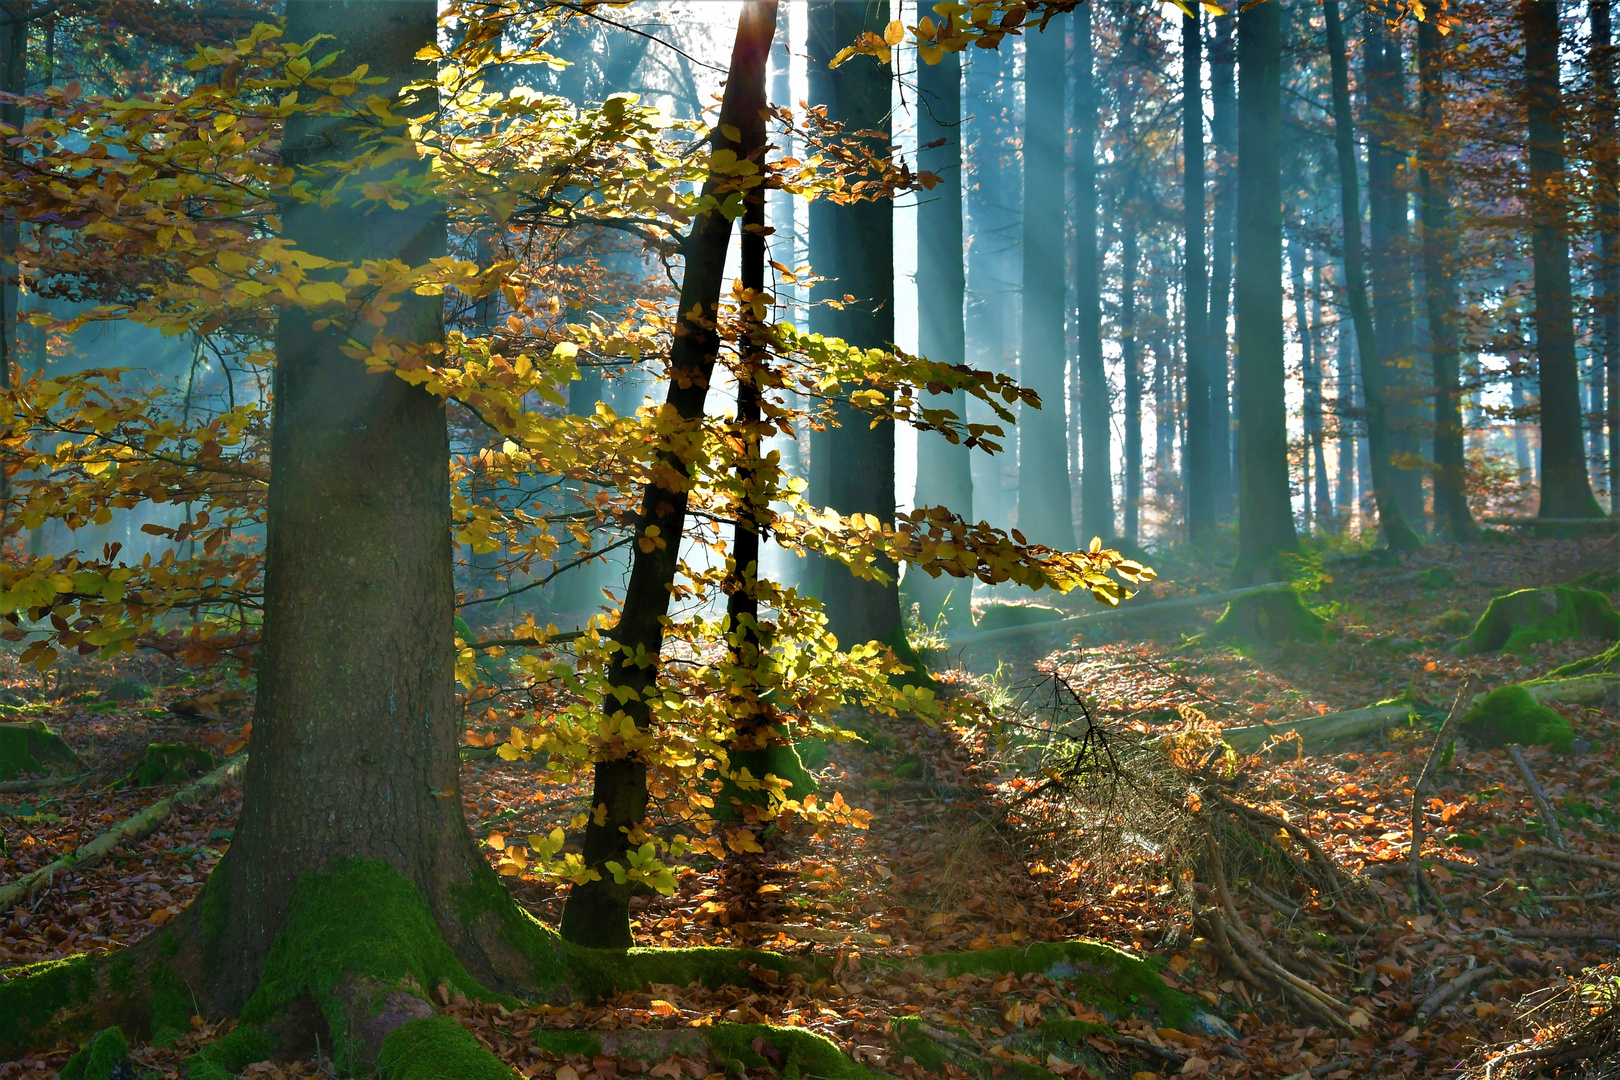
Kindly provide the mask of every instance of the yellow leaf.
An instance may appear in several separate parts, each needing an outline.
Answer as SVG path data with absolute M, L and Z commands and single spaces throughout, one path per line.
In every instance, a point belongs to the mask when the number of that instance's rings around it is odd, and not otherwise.
M 885 43 L 890 46 L 897 46 L 904 40 L 905 30 L 903 23 L 897 19 L 889 23 L 885 29 L 883 37 Z
M 219 285 L 219 279 L 213 271 L 205 267 L 194 267 L 188 271 L 188 277 L 210 289 L 217 289 Z

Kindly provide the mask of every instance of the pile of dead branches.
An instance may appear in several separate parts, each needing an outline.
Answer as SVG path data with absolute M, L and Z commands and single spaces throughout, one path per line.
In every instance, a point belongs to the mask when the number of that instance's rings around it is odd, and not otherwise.
M 1620 1080 L 1620 966 L 1607 965 L 1568 979 L 1561 985 L 1537 991 L 1519 1003 L 1519 1016 L 1533 1027 L 1529 1036 L 1519 1041 L 1490 1048 L 1471 1059 L 1463 1069 L 1464 1080 L 1527 1080 L 1534 1077 L 1581 1078 L 1585 1080 Z

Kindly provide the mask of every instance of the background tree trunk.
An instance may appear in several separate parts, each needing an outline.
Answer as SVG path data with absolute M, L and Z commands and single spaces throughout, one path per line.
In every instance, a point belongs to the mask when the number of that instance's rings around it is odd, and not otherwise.
M 1042 31 L 1032 29 L 1025 37 L 1025 113 L 1023 156 L 1022 333 L 1019 367 L 1020 381 L 1041 397 L 1041 409 L 1021 408 L 1019 426 L 1018 528 L 1029 540 L 1063 550 L 1073 550 L 1075 542 L 1067 460 L 1067 426 L 1065 402 L 1065 298 L 1063 142 L 1065 42 L 1061 22 L 1055 22 Z
M 1210 47 L 1212 145 L 1216 150 L 1216 174 L 1213 217 L 1211 279 L 1209 301 L 1208 365 L 1212 446 L 1211 482 L 1217 522 L 1231 521 L 1235 506 L 1234 460 L 1235 451 L 1229 393 L 1230 372 L 1229 359 L 1233 240 L 1236 226 L 1237 175 L 1234 161 L 1237 147 L 1235 16 L 1214 18 L 1215 34 Z
M 1111 446 L 1111 400 L 1102 356 L 1096 168 L 1098 105 L 1094 70 L 1092 8 L 1088 2 L 1075 10 L 1076 127 L 1076 204 L 1075 223 L 1079 401 L 1082 454 L 1081 485 L 1081 541 L 1112 536 L 1115 532 L 1113 500 Z
M 1288 570 L 1278 555 L 1298 548 L 1289 491 L 1284 369 L 1280 156 L 1281 146 L 1281 4 L 1267 3 L 1251 6 L 1239 16 L 1238 165 L 1239 170 L 1236 295 L 1240 457 L 1239 500 L 1239 552 L 1232 579 L 1239 585 L 1283 578 Z
M 1560 34 L 1558 0 L 1520 0 L 1520 13 L 1525 42 L 1525 90 L 1528 119 L 1529 203 L 1535 218 L 1532 239 L 1536 340 L 1540 381 L 1542 454 L 1539 515 L 1544 517 L 1578 518 L 1603 516 L 1591 489 L 1582 442 L 1581 408 L 1574 331 L 1567 210 L 1560 187 L 1564 181 L 1564 142 L 1558 50 Z
M 1124 432 L 1123 523 L 1121 534 L 1133 545 L 1138 539 L 1140 502 L 1142 493 L 1142 409 L 1141 362 L 1136 317 L 1139 253 L 1135 209 L 1125 200 L 1131 186 L 1128 179 L 1121 191 L 1121 200 L 1116 210 L 1121 230 L 1120 311 L 1119 330 L 1124 397 Z M 1127 135 L 1122 141 L 1128 146 L 1130 139 Z
M 1617 143 L 1617 116 L 1620 112 L 1620 101 L 1617 97 L 1611 0 L 1589 0 L 1592 40 L 1589 62 L 1593 86 L 1594 109 L 1597 121 L 1594 158 L 1599 193 L 1594 210 L 1598 219 L 1601 276 L 1599 294 L 1605 366 L 1608 483 L 1611 515 L 1620 514 L 1620 147 Z
M 1206 542 L 1213 533 L 1215 522 L 1215 497 L 1213 487 L 1213 451 L 1209 355 L 1208 286 L 1205 259 L 1205 187 L 1202 70 L 1200 22 L 1196 8 L 1182 19 L 1183 68 L 1182 133 L 1184 163 L 1183 176 L 1183 313 L 1186 391 L 1184 464 L 1186 517 L 1189 538 L 1195 543 Z

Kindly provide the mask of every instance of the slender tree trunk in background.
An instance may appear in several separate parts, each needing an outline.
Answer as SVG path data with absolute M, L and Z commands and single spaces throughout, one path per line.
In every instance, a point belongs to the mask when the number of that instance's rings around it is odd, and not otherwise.
M 12 365 L 26 358 L 18 354 L 21 346 L 19 307 L 21 294 L 16 253 L 20 240 L 18 224 L 13 213 L 0 213 L 0 390 L 13 387 Z M 25 15 L 0 10 L 5 17 L 0 23 L 0 91 L 19 96 L 27 90 L 27 46 L 29 22 Z M 0 122 L 19 131 L 24 123 L 24 110 L 14 99 L 0 106 Z M 0 519 L 8 512 L 11 489 L 10 471 L 0 467 Z
M 1526 428 L 1526 412 L 1529 406 L 1529 399 L 1524 377 L 1516 373 L 1509 376 L 1510 404 L 1513 411 L 1513 425 L 1512 438 L 1517 473 L 1521 483 L 1533 483 L 1536 479 L 1536 471 Z M 1516 372 L 1522 363 L 1522 355 L 1516 352 L 1507 354 L 1509 369 Z
M 1207 542 L 1215 527 L 1215 496 L 1213 488 L 1213 451 L 1210 381 L 1209 304 L 1205 252 L 1206 225 L 1202 69 L 1200 22 L 1196 8 L 1182 19 L 1183 70 L 1182 133 L 1184 162 L 1183 181 L 1183 265 L 1186 428 L 1183 470 L 1188 534 L 1193 543 Z
M 1134 545 L 1138 538 L 1142 466 L 1141 413 L 1141 369 L 1137 330 L 1136 309 L 1139 253 L 1134 208 L 1123 204 L 1115 211 L 1120 220 L 1121 239 L 1120 322 L 1119 329 L 1124 388 L 1124 431 L 1123 524 L 1121 535 Z M 1131 184 L 1127 181 L 1124 191 L 1129 192 Z
M 457 748 L 461 716 L 455 698 L 452 633 L 455 600 L 450 525 L 449 442 L 443 401 L 389 373 L 372 374 L 343 351 L 349 333 L 316 328 L 317 313 L 288 307 L 277 322 L 265 583 L 265 633 L 256 664 L 255 730 L 235 839 L 209 886 L 224 925 L 203 925 L 205 968 L 221 975 L 196 986 L 201 1012 L 235 1014 L 254 988 L 300 878 L 353 857 L 381 860 L 420 890 L 450 948 L 486 986 L 509 986 L 517 976 L 483 923 L 463 918 L 457 897 L 474 888 L 500 888 L 463 820 Z M 397 259 L 416 267 L 447 252 L 444 207 L 426 200 L 400 210 L 362 206 L 342 196 L 328 205 L 288 202 L 282 214 L 282 236 L 310 254 L 334 260 Z M 388 20 L 377 20 L 372 3 L 292 0 L 286 9 L 289 40 L 306 41 L 327 33 L 343 43 L 346 64 L 365 64 L 385 82 L 369 91 L 390 99 L 405 84 L 434 76 L 414 55 L 436 39 L 436 4 L 429 0 L 393 3 Z M 288 124 L 281 159 L 291 167 L 350 160 L 360 145 L 351 119 L 294 117 Z M 403 294 L 382 332 L 421 346 L 443 342 L 441 298 Z M 394 106 L 406 115 L 430 114 L 436 103 L 430 91 L 422 102 Z M 346 190 L 358 193 L 364 172 Z
M 1092 7 L 1088 2 L 1075 10 L 1075 62 L 1078 91 L 1076 98 L 1076 207 L 1075 220 L 1079 401 L 1082 447 L 1080 540 L 1111 537 L 1115 533 L 1112 480 L 1110 395 L 1102 356 L 1096 166 L 1098 104 L 1093 59 Z
M 1174 448 L 1176 428 L 1172 400 L 1176 382 L 1170 344 L 1170 330 L 1168 284 L 1171 279 L 1167 248 L 1161 243 L 1155 243 L 1149 253 L 1146 286 L 1148 314 L 1151 331 L 1147 338 L 1147 347 L 1153 357 L 1153 377 L 1155 450 L 1153 476 L 1155 501 L 1166 515 L 1174 511 L 1175 504 Z
M 1390 449 L 1386 423 L 1387 398 L 1379 359 L 1379 347 L 1369 304 L 1361 234 L 1360 198 L 1348 80 L 1348 55 L 1337 0 L 1323 0 L 1331 73 L 1336 155 L 1339 170 L 1346 299 L 1351 312 L 1361 380 L 1371 485 L 1379 522 L 1391 551 L 1415 551 L 1422 542 L 1405 518 L 1391 483 Z
M 1319 527 L 1333 527 L 1334 512 L 1326 466 L 1324 423 L 1324 386 L 1327 367 L 1326 347 L 1323 332 L 1323 278 L 1326 264 L 1311 258 L 1312 278 L 1311 307 L 1313 356 L 1312 381 L 1306 384 L 1306 425 L 1314 430 L 1311 449 L 1314 465 L 1314 506 Z
M 1433 484 L 1435 517 L 1443 532 L 1454 540 L 1470 540 L 1478 534 L 1467 500 L 1464 437 L 1460 406 L 1457 285 L 1451 254 L 1456 236 L 1453 226 L 1449 178 L 1445 171 L 1444 62 L 1442 37 L 1433 17 L 1418 23 L 1417 38 L 1423 132 L 1420 149 L 1423 166 L 1421 177 L 1423 245 L 1422 249 L 1431 365 L 1434 388 L 1434 463 Z
M 1019 366 L 1020 382 L 1041 396 L 1041 408 L 1022 408 L 1019 424 L 1018 529 L 1031 541 L 1070 551 L 1075 545 L 1067 456 L 1067 422 L 1064 395 L 1065 358 L 1064 157 L 1064 88 L 1065 44 L 1061 21 L 1025 35 L 1025 93 L 1023 161 L 1022 282 L 1022 335 Z
M 1519 0 L 1525 47 L 1525 89 L 1528 119 L 1529 203 L 1535 219 L 1532 243 L 1536 337 L 1541 403 L 1541 517 L 1563 518 L 1598 517 L 1603 513 L 1592 493 L 1583 448 L 1579 383 L 1574 331 L 1568 225 L 1564 191 L 1564 143 L 1558 50 L 1560 34 L 1558 0 Z
M 790 198 L 775 199 L 766 209 L 772 231 L 769 242 L 769 258 L 792 268 L 803 264 L 805 253 L 795 222 L 795 200 Z M 779 8 L 777 39 L 771 54 L 771 100 L 782 107 L 793 104 L 791 81 L 791 46 L 790 13 L 792 5 Z M 798 434 L 770 436 L 768 447 L 780 453 L 781 468 L 785 476 L 807 480 L 806 466 Z M 803 561 L 790 555 L 784 559 L 779 551 L 765 555 L 772 575 L 781 585 L 795 584 L 802 571 Z M 784 318 L 803 326 L 799 290 L 796 286 L 786 285 L 778 289 L 778 306 Z M 793 135 L 780 135 L 782 156 L 798 156 Z M 803 404 L 798 394 L 789 400 Z
M 1238 16 L 1238 162 L 1239 178 L 1236 250 L 1236 299 L 1240 453 L 1238 555 L 1232 578 L 1238 585 L 1286 578 L 1288 569 L 1279 555 L 1298 548 L 1289 490 L 1282 283 L 1281 108 L 1281 4 L 1265 3 L 1249 7 Z
M 1620 113 L 1620 100 L 1617 95 L 1611 0 L 1589 0 L 1588 11 L 1591 24 L 1592 42 L 1589 64 L 1593 86 L 1594 114 L 1597 121 L 1593 155 L 1598 193 L 1594 206 L 1599 234 L 1600 281 L 1598 292 L 1605 364 L 1606 399 L 1604 412 L 1607 429 L 1607 476 L 1611 514 L 1620 516 L 1620 144 L 1616 118 Z
M 651 718 L 643 696 L 656 685 L 672 586 L 678 573 L 680 540 L 684 532 L 689 491 L 648 484 L 636 525 L 637 537 L 663 540 L 634 548 L 621 615 L 612 635 L 618 644 L 608 675 L 613 685 L 630 690 L 621 712 L 643 730 Z M 601 879 L 572 887 L 567 898 L 560 925 L 563 936 L 578 945 L 623 949 L 633 943 L 629 922 L 630 884 L 618 885 L 605 867 L 610 860 L 626 865 L 626 849 L 647 815 L 647 761 L 634 753 L 596 763 L 591 807 L 598 808 L 587 825 L 583 849 L 585 865 L 599 870 Z M 679 304 L 686 332 L 675 336 L 670 358 L 671 374 L 664 408 L 686 428 L 700 424 L 720 343 L 711 323 L 719 306 L 732 224 L 722 213 L 708 213 L 695 220 L 684 247 L 685 262 Z M 717 148 L 732 149 L 739 159 L 762 154 L 765 143 L 766 67 L 775 25 L 777 0 L 753 0 L 743 7 L 716 131 Z M 689 476 L 696 463 L 666 448 L 661 457 L 676 475 Z M 705 194 L 720 189 L 713 177 L 705 185 Z M 741 135 L 735 142 L 724 135 L 728 126 Z
M 1420 454 L 1420 389 L 1416 377 L 1408 193 L 1401 185 L 1401 168 L 1408 155 L 1397 141 L 1405 136 L 1401 125 L 1406 111 L 1405 69 L 1399 32 L 1389 29 L 1382 3 L 1367 8 L 1367 35 L 1364 48 L 1368 148 L 1367 163 L 1372 308 L 1377 338 L 1379 373 L 1386 397 L 1385 422 L 1389 455 L 1395 460 Z M 1423 472 L 1395 462 L 1388 477 L 1407 523 L 1420 534 L 1424 529 Z
M 1302 494 L 1303 516 L 1308 530 L 1313 518 L 1312 493 L 1312 469 L 1317 463 L 1312 455 L 1321 449 L 1321 386 L 1318 368 L 1319 359 L 1314 348 L 1314 330 L 1308 313 L 1306 267 L 1310 255 L 1296 237 L 1288 244 L 1288 258 L 1297 330 L 1301 348 L 1303 453 L 1302 458 Z
M 1210 46 L 1211 97 L 1212 101 L 1211 134 L 1216 160 L 1208 334 L 1208 378 L 1212 440 L 1211 485 L 1217 522 L 1231 521 L 1235 509 L 1234 458 L 1235 451 L 1229 393 L 1229 323 L 1231 297 L 1233 241 L 1236 225 L 1237 178 L 1234 159 L 1237 150 L 1235 16 L 1214 18 L 1215 35 Z
M 918 73 L 919 108 L 918 113 L 919 167 L 942 178 L 918 207 L 917 274 L 919 350 L 936 363 L 965 364 L 965 253 L 963 233 L 961 53 L 947 53 L 936 65 L 921 64 Z M 971 450 L 924 431 L 918 437 L 915 505 L 945 505 L 969 522 L 974 516 Z M 932 626 L 941 612 L 956 631 L 971 628 L 971 580 L 909 572 L 906 581 L 908 596 L 919 604 L 923 623 Z M 931 397 L 931 407 L 947 407 L 959 417 L 967 417 L 967 394 L 959 390 L 950 396 Z
M 1359 411 L 1356 398 L 1355 359 L 1355 332 L 1353 324 L 1341 316 L 1338 326 L 1338 343 L 1336 351 L 1336 409 L 1339 427 L 1336 460 L 1335 513 L 1340 530 L 1349 527 L 1357 505 L 1357 440 L 1353 415 Z

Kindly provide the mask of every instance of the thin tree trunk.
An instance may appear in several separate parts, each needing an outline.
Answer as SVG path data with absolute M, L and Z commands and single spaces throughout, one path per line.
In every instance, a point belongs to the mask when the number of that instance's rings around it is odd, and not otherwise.
M 1063 145 L 1065 44 L 1060 22 L 1025 35 L 1025 94 L 1023 159 L 1022 280 L 1022 335 L 1019 366 L 1020 382 L 1040 394 L 1041 409 L 1022 408 L 1019 426 L 1019 529 L 1029 540 L 1072 551 L 1075 541 L 1067 460 L 1067 425 L 1064 399 L 1065 347 L 1064 307 L 1065 297 Z
M 17 355 L 20 345 L 18 309 L 21 291 L 17 277 L 19 270 L 16 253 L 20 240 L 18 223 L 14 213 L 0 211 L 0 389 L 8 390 L 13 386 L 12 365 L 22 359 Z M 15 99 L 27 90 L 27 45 L 29 22 L 27 15 L 7 8 L 0 24 L 0 90 L 14 97 L 0 107 L 0 121 L 15 130 L 22 130 L 24 118 L 23 109 Z M 0 468 L 0 521 L 8 514 L 11 492 L 10 470 Z
M 654 688 L 687 511 L 688 489 L 671 490 L 653 482 L 646 487 L 636 526 L 638 539 L 614 640 L 619 644 L 608 674 L 611 684 L 631 692 L 622 705 L 622 714 L 643 731 L 651 720 L 645 696 Z M 633 943 L 629 922 L 630 885 L 616 883 L 606 864 L 613 861 L 625 866 L 629 836 L 645 819 L 648 797 L 646 760 L 634 752 L 596 763 L 591 806 L 598 809 L 587 825 L 582 858 L 601 877 L 570 889 L 560 925 L 564 937 L 579 945 L 621 949 Z M 687 428 L 701 423 L 710 380 L 721 343 L 712 326 L 719 305 L 732 224 L 723 214 L 710 212 L 695 220 L 685 246 L 685 266 L 679 304 L 685 331 L 674 338 L 666 406 Z M 743 8 L 716 132 L 718 147 L 732 149 L 738 158 L 759 157 L 765 144 L 765 70 L 775 25 L 777 0 L 752 0 Z M 675 449 L 664 449 L 663 459 L 678 475 L 689 476 L 696 463 Z M 713 176 L 705 184 L 706 194 L 720 190 L 723 181 Z M 610 721 L 621 709 L 616 697 L 609 699 Z M 724 134 L 729 127 L 741 135 L 735 142 Z
M 1111 402 L 1102 353 L 1096 167 L 1098 102 L 1094 74 L 1092 7 L 1088 2 L 1075 10 L 1075 65 L 1078 84 L 1075 124 L 1077 138 L 1075 240 L 1079 399 L 1082 447 L 1081 492 L 1081 539 L 1112 537 L 1115 531 L 1113 500 L 1111 445 Z
M 1152 388 L 1154 397 L 1155 445 L 1153 480 L 1155 500 L 1167 514 L 1173 511 L 1175 426 L 1173 397 L 1176 380 L 1173 369 L 1173 352 L 1170 341 L 1171 326 L 1167 291 L 1170 278 L 1167 245 L 1156 242 L 1148 255 L 1147 301 L 1151 332 L 1147 340 L 1154 364 Z
M 1311 448 L 1315 468 L 1314 504 L 1319 527 L 1332 527 L 1334 514 L 1326 466 L 1324 423 L 1324 385 L 1327 368 L 1327 359 L 1323 331 L 1323 279 L 1325 264 L 1312 258 L 1311 262 L 1312 276 L 1311 305 L 1313 358 L 1312 383 L 1307 383 L 1306 414 L 1307 426 L 1314 430 Z
M 919 349 L 929 360 L 954 365 L 965 364 L 963 193 L 962 176 L 962 73 L 959 53 L 948 53 L 935 65 L 922 64 L 918 72 L 919 107 L 918 116 L 919 167 L 941 177 L 941 181 L 919 205 L 917 278 Z M 943 505 L 972 522 L 974 510 L 971 450 L 924 431 L 918 435 L 916 505 Z M 923 622 L 931 626 L 942 611 L 953 630 L 960 632 L 971 627 L 971 581 L 909 572 L 906 592 L 919 603 Z M 959 417 L 967 417 L 967 394 L 959 390 L 949 397 L 932 397 L 933 407 L 947 407 Z
M 1593 85 L 1594 115 L 1597 122 L 1593 155 L 1598 193 L 1594 208 L 1599 237 L 1600 276 L 1599 297 L 1605 367 L 1606 395 L 1604 414 L 1607 427 L 1607 475 L 1611 515 L 1620 515 L 1620 150 L 1616 118 L 1620 113 L 1620 101 L 1617 96 L 1611 0 L 1589 0 L 1588 11 L 1591 24 L 1592 43 L 1589 63 Z
M 1420 145 L 1423 163 L 1422 188 L 1423 261 L 1431 363 L 1435 402 L 1433 491 L 1435 516 L 1445 533 L 1455 540 L 1473 539 L 1478 533 L 1467 502 L 1464 437 L 1460 406 L 1457 284 L 1450 253 L 1455 238 L 1449 183 L 1444 159 L 1445 133 L 1442 37 L 1433 16 L 1418 23 L 1417 38 L 1422 117 L 1425 129 Z
M 1142 469 L 1141 361 L 1137 337 L 1136 310 L 1139 254 L 1134 209 L 1127 204 L 1119 206 L 1116 212 L 1121 221 L 1120 341 L 1124 388 L 1124 448 L 1123 537 L 1134 545 L 1138 538 Z
M 1564 141 L 1558 49 L 1560 37 L 1558 0 L 1520 0 L 1519 8 L 1525 43 L 1525 89 L 1528 120 L 1529 204 L 1535 218 L 1532 240 L 1536 338 L 1541 406 L 1541 471 L 1539 516 L 1554 518 L 1583 518 L 1603 515 L 1591 489 L 1583 447 L 1578 372 L 1575 344 L 1567 210 L 1560 187 L 1564 182 Z
M 1237 190 L 1235 159 L 1237 146 L 1235 16 L 1215 18 L 1215 34 L 1210 47 L 1211 96 L 1212 100 L 1211 134 L 1216 156 L 1211 282 L 1209 301 L 1208 364 L 1212 447 L 1211 484 L 1217 522 L 1231 521 L 1235 508 L 1234 457 L 1235 451 L 1229 393 L 1229 328 Z
M 1195 543 L 1208 541 L 1215 527 L 1215 496 L 1213 488 L 1213 451 L 1210 391 L 1209 299 L 1204 247 L 1206 227 L 1201 36 L 1197 8 L 1182 18 L 1183 69 L 1182 132 L 1184 168 L 1183 173 L 1183 316 L 1185 361 L 1186 429 L 1183 468 L 1189 538 Z
M 1336 154 L 1339 168 L 1346 299 L 1351 312 L 1362 387 L 1372 492 L 1380 525 L 1391 551 L 1415 551 L 1422 543 L 1405 518 L 1391 485 L 1391 455 L 1386 426 L 1386 394 L 1379 358 L 1379 349 L 1370 309 L 1362 245 L 1359 182 L 1354 145 L 1354 128 L 1350 105 L 1347 50 L 1337 0 L 1323 0 L 1331 72 Z
M 1279 556 L 1298 548 L 1289 490 L 1283 335 L 1281 173 L 1281 4 L 1265 3 L 1249 7 L 1239 15 L 1238 38 L 1238 210 L 1236 295 L 1240 457 L 1239 500 L 1239 552 L 1232 579 L 1239 585 L 1283 579 L 1289 570 Z
M 1295 238 L 1287 246 L 1297 331 L 1301 347 L 1303 453 L 1302 458 L 1302 495 L 1303 517 L 1309 530 L 1313 515 L 1312 492 L 1313 464 L 1316 468 L 1316 479 L 1321 480 L 1321 465 L 1319 459 L 1321 444 L 1321 385 L 1319 366 L 1320 359 L 1315 349 L 1315 331 L 1308 312 L 1306 268 L 1310 258 L 1308 250 Z
M 1357 440 L 1353 415 L 1359 411 L 1356 399 L 1354 324 L 1341 316 L 1337 326 L 1338 342 L 1336 353 L 1336 407 L 1339 427 L 1336 459 L 1337 481 L 1335 496 L 1335 511 L 1340 529 L 1348 528 L 1357 506 Z

